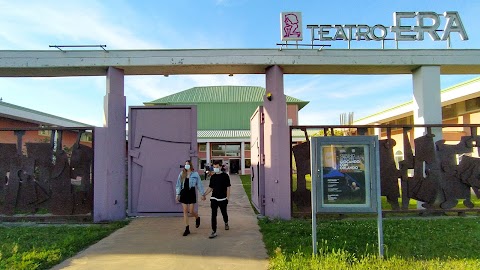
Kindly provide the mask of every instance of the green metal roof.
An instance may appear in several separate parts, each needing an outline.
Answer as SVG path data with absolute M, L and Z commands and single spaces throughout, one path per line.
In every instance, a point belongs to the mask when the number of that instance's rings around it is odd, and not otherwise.
M 254 103 L 263 102 L 263 97 L 265 94 L 266 88 L 254 86 L 209 86 L 207 87 L 195 87 L 159 99 L 143 103 L 147 105 L 186 104 L 213 103 Z M 300 111 L 305 106 L 310 102 L 294 98 L 286 95 L 287 104 L 297 104 Z

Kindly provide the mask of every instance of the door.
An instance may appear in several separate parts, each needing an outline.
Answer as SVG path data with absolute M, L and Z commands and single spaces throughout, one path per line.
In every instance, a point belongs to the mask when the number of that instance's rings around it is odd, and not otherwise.
M 229 159 L 229 169 L 231 174 L 237 174 L 239 173 L 240 165 L 240 159 Z
M 264 129 L 263 127 L 264 123 L 263 108 L 261 105 L 253 114 L 250 120 L 251 140 L 251 192 L 252 202 L 256 209 L 263 215 L 265 214 L 264 197 L 265 192 L 264 173 L 264 154 L 263 139 Z
M 128 156 L 128 212 L 130 216 L 143 215 L 151 216 L 182 213 L 182 205 L 175 200 L 175 191 L 176 181 L 181 170 L 180 166 L 184 164 L 186 160 L 192 160 L 193 168 L 197 168 L 197 115 L 195 106 L 142 106 L 142 107 L 129 107 Z

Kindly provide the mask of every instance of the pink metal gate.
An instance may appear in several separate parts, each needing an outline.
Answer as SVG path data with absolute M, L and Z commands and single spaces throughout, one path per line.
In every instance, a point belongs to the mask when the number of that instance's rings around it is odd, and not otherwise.
M 251 140 L 251 193 L 252 203 L 260 213 L 260 214 L 265 215 L 265 206 L 264 202 L 265 194 L 264 169 L 265 158 L 264 151 L 264 117 L 263 108 L 261 105 L 253 114 L 250 120 Z
M 132 216 L 143 215 L 150 216 L 182 213 L 182 207 L 175 199 L 175 185 L 181 166 L 188 159 L 192 160 L 193 167 L 197 169 L 197 112 L 195 106 L 142 106 L 129 108 L 128 155 L 128 214 Z

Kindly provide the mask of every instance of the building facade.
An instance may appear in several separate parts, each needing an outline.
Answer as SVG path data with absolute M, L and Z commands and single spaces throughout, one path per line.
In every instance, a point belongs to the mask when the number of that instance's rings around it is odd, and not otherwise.
M 18 142 L 18 136 L 12 131 L 8 131 L 8 129 L 16 129 L 23 128 L 30 129 L 45 128 L 45 130 L 26 130 L 22 137 L 23 142 L 43 143 L 50 142 L 52 131 L 47 129 L 52 128 L 85 127 L 90 127 L 90 125 L 38 111 L 16 105 L 2 101 L 0 101 L 0 128 L 7 130 L 3 131 L 0 131 L 0 143 L 15 144 Z M 62 135 L 62 144 L 67 147 L 71 147 L 76 142 L 78 132 L 74 131 L 65 131 Z M 92 145 L 93 137 L 91 131 L 81 134 L 80 143 L 91 147 Z
M 212 164 L 216 159 L 225 165 L 229 173 L 238 174 L 250 174 L 250 118 L 257 108 L 262 105 L 266 94 L 265 88 L 253 86 L 211 86 L 207 87 L 196 87 L 152 101 L 143 103 L 147 105 L 197 105 L 198 127 L 197 133 L 198 145 L 199 170 L 203 172 L 206 164 Z M 298 125 L 298 112 L 309 102 L 286 96 L 287 104 L 287 120 L 289 125 Z
M 452 86 L 441 91 L 442 117 L 442 124 L 446 125 L 453 124 L 467 124 L 480 123 L 480 77 Z M 354 125 L 414 125 L 413 117 L 414 102 L 410 101 L 355 121 Z M 470 127 L 447 127 L 442 129 L 442 138 L 446 144 L 457 144 L 460 140 L 462 136 L 472 136 Z M 392 130 L 391 138 L 395 140 L 394 153 L 396 163 L 403 159 L 404 153 L 403 153 L 402 128 Z M 378 134 L 380 139 L 385 139 L 387 136 L 385 129 L 370 130 L 372 134 Z M 414 136 L 413 129 L 408 132 L 410 140 L 410 144 L 413 145 Z M 472 154 L 478 157 L 478 152 Z M 473 151 L 477 151 L 476 146 Z

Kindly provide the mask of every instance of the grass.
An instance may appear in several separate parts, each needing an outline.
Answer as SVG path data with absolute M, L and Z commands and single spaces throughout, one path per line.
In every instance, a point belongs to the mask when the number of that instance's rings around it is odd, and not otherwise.
M 258 221 L 270 259 L 270 269 L 398 269 L 480 269 L 480 250 L 477 245 L 480 241 L 480 217 L 468 217 L 388 218 L 383 220 L 385 257 L 379 260 L 378 254 L 376 218 L 363 218 L 356 219 L 334 220 L 324 218 L 317 221 L 318 254 L 312 255 L 311 219 L 278 220 L 262 219 Z M 246 191 L 249 196 L 251 186 L 248 175 L 241 177 Z M 416 201 L 411 200 L 410 205 L 416 208 Z
M 243 187 L 250 202 L 252 208 L 255 212 L 256 214 L 260 214 L 259 213 L 252 203 L 251 194 L 251 179 L 250 175 L 239 175 L 242 182 Z
M 19 223 L 10 226 L 0 225 L 0 269 L 48 269 L 55 265 L 72 256 L 87 247 L 107 236 L 116 230 L 126 225 L 128 222 L 123 221 L 106 224 L 64 225 L 58 225 L 18 224 Z
M 459 218 L 415 219 L 384 219 L 384 230 L 385 260 L 378 260 L 377 232 L 376 221 L 372 220 L 319 221 L 317 226 L 318 252 L 317 256 L 312 256 L 311 220 L 297 220 L 285 221 L 264 219 L 259 221 L 260 226 L 270 259 L 270 269 L 480 269 L 480 252 L 477 246 L 480 240 L 480 218 Z

